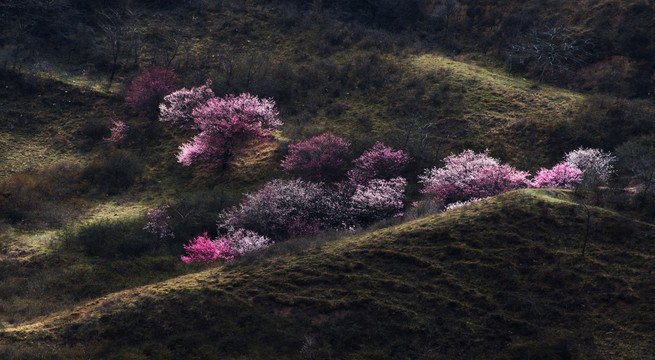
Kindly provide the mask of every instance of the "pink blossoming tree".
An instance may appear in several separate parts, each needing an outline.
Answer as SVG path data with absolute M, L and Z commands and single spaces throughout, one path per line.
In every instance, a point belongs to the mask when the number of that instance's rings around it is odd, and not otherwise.
M 577 168 L 582 171 L 582 175 L 581 184 L 588 187 L 595 187 L 608 182 L 610 177 L 614 170 L 614 164 L 617 158 L 610 153 L 597 149 L 581 148 L 571 151 L 565 155 L 565 161 L 572 166 Z
M 125 139 L 129 130 L 129 126 L 124 122 L 125 121 L 112 119 L 112 126 L 110 129 L 110 137 L 105 139 L 107 141 L 114 144 L 118 143 L 124 139 Z
M 169 208 L 170 210 L 170 205 L 162 205 L 162 206 L 149 209 L 147 213 L 148 222 L 143 229 L 156 236 L 161 242 L 167 238 L 174 238 L 174 234 L 170 228 L 168 221 L 172 218 L 168 213 Z
M 323 181 L 332 182 L 341 180 L 344 176 L 346 172 L 348 164 L 349 150 L 350 143 L 344 139 L 334 135 L 330 131 L 323 134 L 295 144 L 289 145 L 289 152 L 282 163 L 283 169 L 289 174 L 298 176 L 306 180 L 315 181 Z
M 278 118 L 278 112 L 272 99 L 261 99 L 248 93 L 237 96 L 229 95 L 224 98 L 213 98 L 195 108 L 192 112 L 194 123 L 193 127 L 199 131 L 192 141 L 181 146 L 177 157 L 179 162 L 187 166 L 195 162 L 201 162 L 219 164 L 225 167 L 236 151 L 255 140 L 262 140 L 268 138 L 273 130 L 283 124 Z
M 483 198 L 519 188 L 524 188 L 530 185 L 527 172 L 519 171 L 507 164 L 501 165 L 498 160 L 491 157 L 486 153 L 476 153 L 470 150 L 466 150 L 459 154 L 452 154 L 444 159 L 444 166 L 440 168 L 436 167 L 428 170 L 419 178 L 424 187 L 421 192 L 440 200 L 447 204 L 459 201 L 464 201 L 474 198 Z
M 391 148 L 378 141 L 372 148 L 366 151 L 358 158 L 353 161 L 354 168 L 348 172 L 349 181 L 353 184 L 365 184 L 374 179 L 383 179 L 388 180 L 399 175 L 409 162 L 411 158 L 404 151 Z
M 357 185 L 355 192 L 351 199 L 352 215 L 356 218 L 358 223 L 363 224 L 369 223 L 386 218 L 403 216 L 403 206 L 404 193 L 407 182 L 403 177 L 398 177 L 390 180 L 376 179 L 370 181 L 365 185 Z
M 580 184 L 582 180 L 582 176 L 583 172 L 581 170 L 567 162 L 564 162 L 556 165 L 551 169 L 542 168 L 535 177 L 532 182 L 532 186 L 538 188 L 556 188 L 571 189 Z
M 331 202 L 330 195 L 321 185 L 297 179 L 298 180 L 273 180 L 267 183 L 257 192 L 247 194 L 240 204 L 222 213 L 219 217 L 219 228 L 245 228 L 278 239 L 288 237 L 290 231 L 294 231 L 296 235 L 300 235 L 298 223 L 311 224 L 311 229 L 324 228 L 324 221 L 328 220 L 330 207 L 337 206 Z
M 241 255 L 268 247 L 273 243 L 268 237 L 257 234 L 253 231 L 240 228 L 233 232 L 229 233 L 224 237 L 230 245 L 230 248 L 235 255 Z
M 166 122 L 184 127 L 187 126 L 193 126 L 193 110 L 211 99 L 216 97 L 211 88 L 212 81 L 208 79 L 205 84 L 199 87 L 194 87 L 190 89 L 183 88 L 169 94 L 163 98 L 164 101 L 159 105 L 160 115 L 160 121 Z
M 147 71 L 136 78 L 131 84 L 126 93 L 125 101 L 128 106 L 134 109 L 144 112 L 150 112 L 156 110 L 158 105 L 166 95 L 172 92 L 175 88 L 175 84 L 177 80 L 174 70 L 170 67 L 163 67 L 156 65 L 151 65 Z
M 230 242 L 224 238 L 220 239 L 220 241 L 212 241 L 208 234 L 204 232 L 204 234 L 195 238 L 188 244 L 183 246 L 188 255 L 181 256 L 181 260 L 187 263 L 199 262 L 210 263 L 220 258 L 226 260 L 230 260 L 234 258 L 234 254 L 230 247 Z

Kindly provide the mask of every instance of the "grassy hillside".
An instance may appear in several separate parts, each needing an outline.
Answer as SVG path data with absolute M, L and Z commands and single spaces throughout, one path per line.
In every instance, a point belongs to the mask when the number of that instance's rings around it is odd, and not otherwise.
M 583 146 L 611 149 L 633 138 L 647 142 L 655 133 L 655 105 L 644 93 L 650 85 L 649 43 L 630 51 L 628 44 L 644 42 L 652 26 L 624 32 L 627 25 L 645 23 L 653 6 L 644 2 L 589 1 L 579 9 L 566 2 L 550 2 L 553 18 L 560 17 L 579 34 L 604 45 L 599 68 L 570 84 L 554 75 L 543 84 L 530 75 L 530 65 L 507 67 L 502 62 L 507 43 L 529 29 L 553 24 L 539 16 L 546 2 L 460 2 L 446 38 L 441 21 L 427 16 L 432 0 L 395 12 L 391 1 L 190 1 L 178 3 L 129 0 L 114 2 L 63 0 L 62 1 L 0 1 L 0 253 L 0 358 L 304 358 L 308 359 L 357 358 L 635 359 L 652 357 L 655 346 L 648 335 L 653 326 L 653 226 L 607 209 L 593 208 L 589 214 L 568 192 L 519 191 L 439 215 L 371 232 L 339 233 L 286 242 L 232 264 L 207 267 L 186 266 L 179 259 L 183 243 L 205 231 L 214 232 L 218 213 L 270 179 L 284 177 L 280 164 L 289 144 L 329 130 L 352 141 L 353 158 L 378 140 L 408 152 L 414 159 L 404 175 L 410 181 L 408 202 L 418 199 L 417 175 L 452 152 L 490 149 L 491 155 L 527 171 L 556 164 L 567 151 Z M 184 167 L 175 160 L 179 145 L 189 140 L 193 133 L 171 127 L 125 106 L 124 94 L 131 81 L 150 64 L 173 65 L 181 87 L 199 86 L 211 78 L 216 95 L 245 92 L 275 98 L 284 125 L 273 141 L 247 149 L 223 169 L 210 166 Z M 170 203 L 175 238 L 163 241 L 143 230 L 148 208 Z M 132 130 L 120 145 L 106 142 L 111 119 L 124 119 Z M 605 199 L 620 193 L 615 208 L 638 209 L 618 186 Z M 601 36 L 608 13 L 622 13 L 607 37 Z M 618 34 L 625 34 L 627 48 L 610 51 L 623 41 Z M 651 208 L 648 195 L 641 197 L 642 208 Z M 589 240 L 585 258 L 580 255 L 585 237 Z
M 86 356 L 109 358 L 288 358 L 311 359 L 345 358 L 356 359 L 390 358 L 533 359 L 650 359 L 655 349 L 651 333 L 655 323 L 652 299 L 654 295 L 653 271 L 655 227 L 600 208 L 590 208 L 591 220 L 586 256 L 580 256 L 588 224 L 584 207 L 570 200 L 569 192 L 525 190 L 505 194 L 473 205 L 393 227 L 323 243 L 319 242 L 296 255 L 278 247 L 263 254 L 156 284 L 108 295 L 77 308 L 1 331 L 5 356 L 49 354 L 50 358 L 82 358 Z

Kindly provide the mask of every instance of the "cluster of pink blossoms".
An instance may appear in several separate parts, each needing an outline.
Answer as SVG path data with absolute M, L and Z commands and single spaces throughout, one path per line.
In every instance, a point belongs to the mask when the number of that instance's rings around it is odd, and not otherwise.
M 170 228 L 168 222 L 172 217 L 167 213 L 171 206 L 167 205 L 162 205 L 162 206 L 149 209 L 147 213 L 148 222 L 143 229 L 155 235 L 162 241 L 167 238 L 174 238 L 174 234 Z
M 272 244 L 271 240 L 252 231 L 243 229 L 239 229 L 224 236 L 220 236 L 213 241 L 206 232 L 202 235 L 197 237 L 183 247 L 188 254 L 181 257 L 182 261 L 186 263 L 201 262 L 209 263 L 218 259 L 222 259 L 228 261 L 233 259 L 237 256 L 265 248 Z
M 110 132 L 110 137 L 105 139 L 107 141 L 113 143 L 117 143 L 126 138 L 127 134 L 129 130 L 129 127 L 124 121 L 112 119 L 112 127 L 110 128 L 111 134 Z
M 215 97 L 210 87 L 212 81 L 208 80 L 205 85 L 189 89 L 184 88 L 170 94 L 164 98 L 164 103 L 160 104 L 160 121 L 179 125 L 183 127 L 189 127 L 198 131 L 191 141 L 181 145 L 177 158 L 180 163 L 186 166 L 199 162 L 216 164 L 225 166 L 235 153 L 254 141 L 268 138 L 271 132 L 283 124 L 278 117 L 278 112 L 272 99 L 261 99 L 256 96 L 246 93 L 237 96 L 229 95 L 223 98 Z

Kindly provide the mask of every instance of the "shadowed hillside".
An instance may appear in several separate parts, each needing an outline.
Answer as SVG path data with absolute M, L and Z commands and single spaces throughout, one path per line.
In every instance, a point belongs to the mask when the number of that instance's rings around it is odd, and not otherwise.
M 590 208 L 591 222 L 585 258 L 580 255 L 587 229 L 585 209 L 569 199 L 571 193 L 529 190 L 510 193 L 459 209 L 366 234 L 350 236 L 291 255 L 272 248 L 269 253 L 153 285 L 108 295 L 78 308 L 2 331 L 4 355 L 49 353 L 50 348 L 63 358 L 82 358 L 89 355 L 105 358 L 288 358 L 311 359 L 345 358 L 578 359 L 648 359 L 655 348 L 650 332 L 655 325 L 652 299 L 654 295 L 653 271 L 655 227 L 600 208 Z

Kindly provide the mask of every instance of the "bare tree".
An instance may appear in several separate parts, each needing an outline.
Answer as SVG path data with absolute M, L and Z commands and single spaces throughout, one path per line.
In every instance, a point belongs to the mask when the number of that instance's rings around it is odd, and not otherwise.
M 543 30 L 534 30 L 529 34 L 521 38 L 515 43 L 510 45 L 508 53 L 510 65 L 516 61 L 522 64 L 533 62 L 539 71 L 539 83 L 542 83 L 544 76 L 547 71 L 554 72 L 568 72 L 574 67 L 586 64 L 586 60 L 592 55 L 588 51 L 593 45 L 589 40 L 575 35 L 569 28 L 563 27 L 549 27 Z
M 434 6 L 431 17 L 435 18 L 439 18 L 443 20 L 444 24 L 444 38 L 448 37 L 451 19 L 459 10 L 459 6 L 457 0 L 444 0 L 443 4 L 437 5 Z
M 584 257 L 593 223 L 592 220 L 592 214 L 591 210 L 584 200 L 580 204 L 583 209 L 583 215 L 585 219 L 585 226 L 583 242 L 581 253 L 581 256 Z
M 644 193 L 648 191 L 655 182 L 655 150 L 651 147 L 634 141 L 630 141 L 619 146 L 616 150 L 619 160 L 619 165 L 629 171 L 643 186 L 642 190 Z
M 139 58 L 139 32 L 136 22 L 137 14 L 128 8 L 123 11 L 113 9 L 101 11 L 98 27 L 102 30 L 103 36 L 104 49 L 107 55 L 110 59 L 110 73 L 108 81 L 108 88 L 110 87 L 115 77 L 116 73 L 121 67 L 121 58 L 132 58 L 134 66 L 138 66 Z

